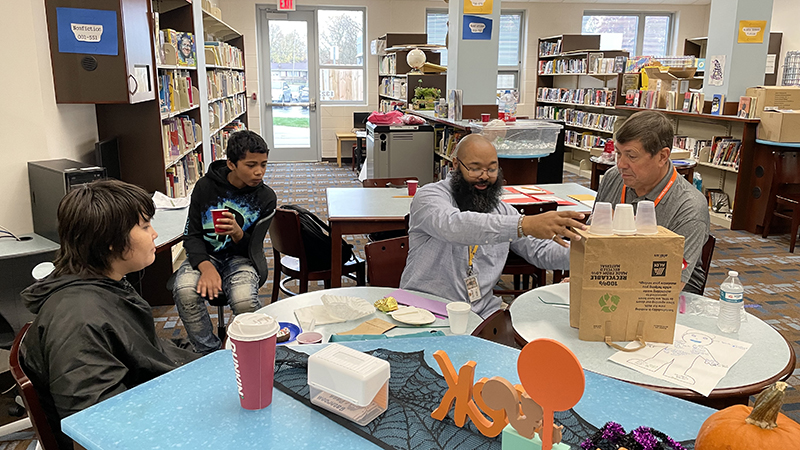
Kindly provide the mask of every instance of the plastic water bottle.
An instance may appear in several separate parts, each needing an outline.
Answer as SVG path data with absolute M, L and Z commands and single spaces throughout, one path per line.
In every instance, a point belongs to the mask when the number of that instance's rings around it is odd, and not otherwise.
M 510 90 L 506 90 L 504 94 L 500 97 L 500 106 L 505 113 L 505 119 L 503 119 L 507 122 L 514 122 L 516 119 L 516 99 Z
M 741 324 L 741 316 L 743 309 L 743 287 L 738 277 L 738 272 L 734 271 L 729 271 L 728 276 L 720 287 L 720 293 L 719 314 L 717 324 L 718 328 L 723 332 L 730 333 L 737 333 Z

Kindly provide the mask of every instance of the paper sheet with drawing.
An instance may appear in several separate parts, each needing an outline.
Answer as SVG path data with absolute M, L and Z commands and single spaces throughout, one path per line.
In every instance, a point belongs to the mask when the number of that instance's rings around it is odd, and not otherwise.
M 609 360 L 656 378 L 668 381 L 708 396 L 728 371 L 744 354 L 752 344 L 694 329 L 678 324 L 675 328 L 674 344 L 648 343 L 644 349 L 631 353 L 619 352 L 611 356 Z M 638 345 L 635 341 L 626 347 L 632 348 Z

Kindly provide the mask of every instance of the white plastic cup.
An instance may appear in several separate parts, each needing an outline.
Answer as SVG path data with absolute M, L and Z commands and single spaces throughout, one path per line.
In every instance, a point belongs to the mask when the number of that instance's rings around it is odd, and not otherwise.
M 629 236 L 630 235 L 635 235 L 637 230 L 634 216 L 633 205 L 629 204 L 621 204 L 616 205 L 614 212 L 612 226 L 613 224 L 613 233 L 617 235 Z
M 640 235 L 654 235 L 658 233 L 658 228 L 656 220 L 655 207 L 654 203 L 651 201 L 642 201 L 638 203 L 635 220 L 636 226 L 636 233 Z
M 450 330 L 452 334 L 456 334 L 458 335 L 466 333 L 471 305 L 465 302 L 451 302 L 446 305 L 449 320 Z
M 244 409 L 253 410 L 261 409 L 270 405 L 272 400 L 276 343 L 276 335 L 280 327 L 277 321 L 270 316 L 258 313 L 243 313 L 235 316 L 228 329 L 232 350 L 238 390 L 241 405 Z
M 596 202 L 594 205 L 594 210 L 592 214 L 592 218 L 589 233 L 597 235 L 603 235 L 607 236 L 613 234 L 612 219 L 612 207 L 611 203 L 603 202 Z

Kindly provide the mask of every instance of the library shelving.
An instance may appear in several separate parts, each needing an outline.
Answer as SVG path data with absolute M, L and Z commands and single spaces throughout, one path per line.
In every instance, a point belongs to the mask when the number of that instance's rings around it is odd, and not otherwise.
M 406 110 L 412 102 L 417 87 L 435 88 L 441 90 L 441 96 L 445 97 L 447 78 L 445 74 L 411 74 L 412 68 L 407 64 L 406 57 L 415 45 L 426 44 L 427 34 L 395 34 L 389 33 L 373 41 L 374 54 L 379 55 L 378 94 L 378 100 L 379 110 L 384 112 L 396 109 Z M 426 62 L 438 65 L 442 59 L 440 54 L 424 47 L 419 49 L 425 52 Z

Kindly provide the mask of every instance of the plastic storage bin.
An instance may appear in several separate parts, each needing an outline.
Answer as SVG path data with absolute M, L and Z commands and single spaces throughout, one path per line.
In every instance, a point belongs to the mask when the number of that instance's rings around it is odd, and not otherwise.
M 493 121 L 488 123 L 474 122 L 470 124 L 471 131 L 485 136 L 495 145 L 499 157 L 514 158 L 540 157 L 548 155 L 555 151 L 558 136 L 562 125 L 544 121 L 530 120 L 518 120 L 514 122 Z
M 387 361 L 366 354 L 338 344 L 332 344 L 308 358 L 308 382 L 310 389 L 310 398 L 312 403 L 348 419 L 363 427 L 387 410 L 388 404 L 388 383 L 390 376 L 390 367 Z

